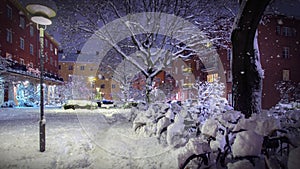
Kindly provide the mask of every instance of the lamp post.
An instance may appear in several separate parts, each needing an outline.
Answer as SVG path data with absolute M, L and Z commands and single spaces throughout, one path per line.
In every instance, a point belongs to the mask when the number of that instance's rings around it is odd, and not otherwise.
M 32 15 L 31 20 L 32 22 L 36 23 L 40 33 L 39 35 L 40 43 L 40 120 L 39 125 L 40 147 L 40 152 L 44 152 L 45 150 L 46 137 L 45 130 L 46 120 L 44 114 L 44 89 L 43 85 L 44 81 L 43 79 L 44 67 L 44 29 L 45 31 L 47 25 L 51 25 L 52 23 L 53 22 L 49 19 L 51 18 L 55 16 L 56 16 L 56 10 L 57 12 L 56 6 L 54 2 L 50 0 L 32 0 L 31 2 L 27 3 L 26 8 L 28 12 Z

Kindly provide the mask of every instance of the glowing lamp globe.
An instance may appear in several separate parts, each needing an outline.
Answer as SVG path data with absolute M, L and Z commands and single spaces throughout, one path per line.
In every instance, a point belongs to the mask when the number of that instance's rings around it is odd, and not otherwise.
M 56 16 L 57 7 L 56 6 L 55 2 L 54 2 L 50 0 L 42 0 L 44 1 L 38 0 L 33 0 L 28 3 L 27 2 L 26 8 L 28 12 L 32 15 L 31 20 L 35 23 L 42 25 L 51 25 L 52 23 L 53 22 L 49 19 Z

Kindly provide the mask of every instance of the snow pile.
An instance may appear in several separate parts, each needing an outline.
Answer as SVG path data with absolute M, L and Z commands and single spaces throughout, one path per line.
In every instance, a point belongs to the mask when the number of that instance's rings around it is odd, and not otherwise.
M 247 160 L 242 160 L 232 163 L 228 163 L 227 165 L 228 169 L 255 169 L 255 168 L 252 164 L 252 163 Z
M 267 136 L 269 134 L 273 131 L 281 128 L 279 119 L 277 119 L 271 116 L 263 116 L 262 114 L 258 115 L 257 114 L 253 114 L 249 119 L 244 119 L 246 118 L 241 119 L 237 124 L 234 129 L 234 131 L 238 131 L 242 129 L 255 131 L 257 133 L 263 136 Z
M 299 147 L 295 149 L 290 152 L 288 160 L 288 168 L 291 169 L 298 169 L 300 165 L 300 159 L 299 161 L 300 153 L 300 147 Z
M 184 135 L 185 135 L 184 129 L 185 130 L 184 122 L 184 118 L 179 114 L 177 114 L 175 118 L 175 119 L 174 123 L 170 124 L 167 128 L 167 141 L 168 145 L 176 146 L 180 146 L 184 145 L 187 141 L 187 140 Z
M 217 132 L 218 128 L 218 124 L 217 121 L 216 121 L 213 119 L 208 119 L 208 121 L 207 119 L 201 129 L 202 134 L 209 136 L 216 137 Z
M 255 156 L 258 156 L 261 152 L 263 140 L 263 136 L 260 135 L 251 130 L 249 131 L 245 131 L 241 132 L 236 135 L 236 138 L 232 146 L 232 152 L 235 158 L 236 157 Z
M 210 152 L 211 152 L 211 150 L 207 142 L 206 141 L 199 138 L 193 138 L 189 140 L 185 147 L 181 147 L 183 148 L 179 149 L 178 160 L 178 167 L 181 169 L 186 159 L 188 159 L 190 156 L 195 155 L 206 154 Z

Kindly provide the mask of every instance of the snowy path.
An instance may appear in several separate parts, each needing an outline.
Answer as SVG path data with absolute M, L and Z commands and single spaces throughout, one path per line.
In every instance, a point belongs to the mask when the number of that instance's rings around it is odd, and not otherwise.
M 123 110 L 77 110 L 45 109 L 47 122 L 46 127 L 46 152 L 42 153 L 38 151 L 39 144 L 38 131 L 39 109 L 30 108 L 28 109 L 0 109 L 0 168 L 96 168 L 103 168 L 107 169 L 112 168 L 177 168 L 177 156 L 170 148 L 161 146 L 155 138 L 150 138 L 136 135 L 132 129 L 130 123 L 125 121 L 112 123 L 105 118 L 104 114 L 109 117 L 112 111 L 125 111 Z

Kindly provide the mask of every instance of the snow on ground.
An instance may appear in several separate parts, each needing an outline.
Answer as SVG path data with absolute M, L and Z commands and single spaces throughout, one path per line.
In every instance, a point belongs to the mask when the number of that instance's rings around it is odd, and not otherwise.
M 145 137 L 136 135 L 132 129 L 132 124 L 125 119 L 117 121 L 113 118 L 118 118 L 117 113 L 129 113 L 130 110 L 116 109 L 107 109 L 85 110 L 81 109 L 73 110 L 66 110 L 54 108 L 45 109 L 46 119 L 46 151 L 42 153 L 39 150 L 39 137 L 38 132 L 39 112 L 39 108 L 18 108 L 10 109 L 0 109 L 0 168 L 91 168 L 103 168 L 107 169 L 112 168 L 177 168 L 177 151 L 159 144 L 156 138 Z

